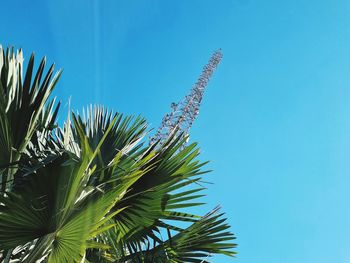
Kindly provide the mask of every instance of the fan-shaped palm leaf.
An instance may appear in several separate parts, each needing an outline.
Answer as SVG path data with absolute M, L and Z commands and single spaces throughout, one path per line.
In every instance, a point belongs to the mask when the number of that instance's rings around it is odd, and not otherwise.
M 40 122 L 45 118 L 48 120 L 47 116 L 43 118 L 43 109 L 52 91 L 58 80 L 61 73 L 60 71 L 54 75 L 54 66 L 52 65 L 44 77 L 44 70 L 46 62 L 45 57 L 41 62 L 32 81 L 34 69 L 34 53 L 31 57 L 28 63 L 24 79 L 22 74 L 23 66 L 23 57 L 21 49 L 16 54 L 12 48 L 5 51 L 0 45 L 0 143 L 1 151 L 0 154 L 0 164 L 3 165 L 17 162 L 20 158 L 20 153 L 24 151 L 31 140 L 35 131 L 42 129 L 41 125 L 47 125 L 46 128 L 54 122 L 54 117 L 50 121 Z M 1 178 L 1 190 L 3 191 L 11 186 L 7 183 L 13 179 L 12 177 L 16 170 L 10 168 L 0 174 Z

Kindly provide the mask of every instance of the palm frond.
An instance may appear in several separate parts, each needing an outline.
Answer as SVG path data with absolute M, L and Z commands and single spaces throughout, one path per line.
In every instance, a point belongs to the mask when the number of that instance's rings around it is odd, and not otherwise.
M 233 234 L 228 231 L 229 225 L 225 224 L 226 219 L 221 217 L 224 215 L 216 208 L 212 211 L 185 229 L 179 230 L 177 234 L 172 237 L 169 230 L 168 233 L 168 239 L 153 247 L 141 251 L 137 251 L 129 254 L 120 259 L 120 262 L 186 262 L 209 262 L 207 261 L 213 254 L 222 254 L 233 257 L 236 253 L 230 250 L 236 247 L 236 244 L 231 241 L 235 239 Z
M 34 53 L 31 57 L 27 66 L 25 75 L 23 81 L 23 55 L 21 49 L 15 53 L 14 49 L 9 48 L 5 51 L 0 45 L 0 123 L 1 127 L 0 132 L 0 145 L 3 147 L 0 153 L 0 164 L 5 164 L 20 160 L 20 153 L 25 151 L 34 134 L 42 124 L 43 109 L 48 99 L 60 76 L 61 70 L 54 74 L 54 65 L 51 66 L 45 75 L 44 70 L 46 62 L 45 57 L 41 62 L 32 82 L 32 77 L 34 70 Z M 3 191 L 11 186 L 7 182 L 12 180 L 15 169 L 9 169 L 1 172 L 1 190 Z M 53 119 L 45 124 L 51 125 L 54 118 Z

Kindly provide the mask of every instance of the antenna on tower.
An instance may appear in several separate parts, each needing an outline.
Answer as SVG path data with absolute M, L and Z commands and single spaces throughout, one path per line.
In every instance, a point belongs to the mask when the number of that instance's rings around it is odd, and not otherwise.
M 204 93 L 206 87 L 209 81 L 212 76 L 214 71 L 220 62 L 222 58 L 222 52 L 220 48 L 219 50 L 215 51 L 209 60 L 209 61 L 203 68 L 202 72 L 197 81 L 192 88 L 189 94 L 184 97 L 179 103 L 171 103 L 171 112 L 165 115 L 163 118 L 161 125 L 154 136 L 150 138 L 150 144 L 155 144 L 153 143 L 158 142 L 160 147 L 171 136 L 177 137 L 180 136 L 189 136 L 189 131 L 194 121 L 198 115 L 200 106 Z

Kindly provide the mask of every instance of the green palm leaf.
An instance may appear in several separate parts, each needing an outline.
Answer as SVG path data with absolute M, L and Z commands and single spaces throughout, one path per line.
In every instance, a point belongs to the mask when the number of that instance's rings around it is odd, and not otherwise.
M 43 125 L 50 125 L 54 122 L 54 118 L 45 123 L 40 122 L 43 118 L 43 110 L 46 103 L 62 72 L 57 72 L 54 76 L 54 68 L 53 64 L 43 78 L 46 59 L 42 60 L 33 80 L 32 76 L 34 69 L 34 55 L 32 55 L 29 61 L 24 79 L 22 74 L 23 64 L 23 57 L 21 49 L 15 53 L 13 49 L 8 49 L 5 51 L 0 45 L 0 127 L 0 144 L 2 147 L 0 154 L 0 164 L 8 164 L 19 160 L 21 152 L 25 151 L 35 132 Z M 1 181 L 1 190 L 3 191 L 11 186 L 9 183 L 12 179 L 16 169 L 9 169 L 0 173 Z

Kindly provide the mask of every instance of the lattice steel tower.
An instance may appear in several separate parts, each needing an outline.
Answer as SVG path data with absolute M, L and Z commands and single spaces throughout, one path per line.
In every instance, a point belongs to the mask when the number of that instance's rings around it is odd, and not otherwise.
M 171 112 L 165 115 L 163 118 L 161 125 L 154 136 L 150 138 L 150 145 L 160 140 L 159 146 L 161 146 L 170 136 L 174 134 L 174 137 L 180 136 L 182 133 L 182 136 L 188 136 L 190 128 L 192 124 L 198 115 L 200 106 L 204 93 L 206 87 L 214 71 L 222 59 L 222 55 L 221 48 L 213 53 L 209 61 L 204 67 L 200 76 L 197 81 L 192 88 L 190 93 L 186 96 L 178 103 L 171 103 Z

